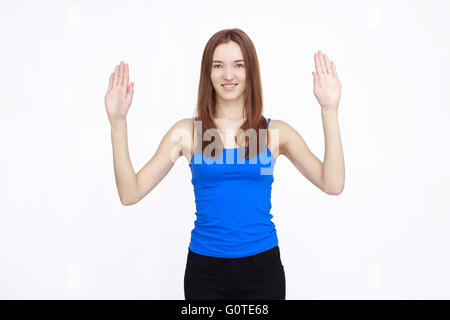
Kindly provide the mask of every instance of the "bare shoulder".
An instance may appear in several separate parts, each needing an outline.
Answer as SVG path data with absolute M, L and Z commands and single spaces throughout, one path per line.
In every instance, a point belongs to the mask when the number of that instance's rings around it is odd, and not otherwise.
M 280 153 L 289 158 L 293 150 L 300 151 L 307 151 L 307 146 L 303 138 L 297 130 L 291 125 L 287 122 L 282 120 L 277 120 L 276 123 L 280 138 Z
M 279 136 L 280 154 L 288 157 L 292 150 L 293 149 L 306 149 L 306 144 L 303 138 L 297 130 L 291 125 L 287 121 L 279 120 L 271 120 L 269 127 L 274 129 L 275 129 Z M 274 122 L 272 127 L 272 121 Z
M 271 118 L 269 125 L 269 138 L 271 150 L 278 150 L 278 155 L 283 154 L 284 149 L 286 145 L 287 135 L 292 134 L 290 127 L 287 123 L 282 120 L 276 119 Z
M 193 143 L 193 138 L 194 118 L 183 118 L 175 123 L 174 128 L 176 137 L 179 141 L 181 149 L 180 154 L 186 157 L 189 162 L 192 153 Z
M 176 121 L 173 126 L 173 129 L 185 130 L 189 130 L 189 128 L 192 128 L 192 123 L 191 125 L 192 119 L 193 118 L 183 118 L 181 119 Z

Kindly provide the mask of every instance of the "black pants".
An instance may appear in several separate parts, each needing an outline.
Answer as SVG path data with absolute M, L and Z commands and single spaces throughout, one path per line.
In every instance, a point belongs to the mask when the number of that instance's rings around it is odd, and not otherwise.
M 273 248 L 255 255 L 239 258 L 220 258 L 207 256 L 198 254 L 188 249 L 188 253 L 184 281 L 185 300 L 206 299 L 230 299 L 234 300 L 241 299 L 248 299 L 285 300 L 285 277 L 284 268 L 281 262 L 279 247 L 277 246 Z

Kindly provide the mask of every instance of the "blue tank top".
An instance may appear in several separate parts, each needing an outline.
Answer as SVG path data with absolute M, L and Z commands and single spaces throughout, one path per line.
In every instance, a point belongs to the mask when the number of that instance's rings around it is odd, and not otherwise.
M 214 159 L 195 151 L 189 164 L 191 171 L 194 190 L 196 209 L 196 218 L 192 232 L 189 247 L 195 253 L 214 257 L 235 258 L 253 255 L 270 249 L 278 245 L 277 232 L 270 213 L 271 207 L 271 193 L 273 180 L 273 172 L 275 161 L 267 145 L 266 150 L 249 159 L 245 159 L 243 153 L 239 152 L 239 148 L 229 149 L 223 149 L 222 157 Z

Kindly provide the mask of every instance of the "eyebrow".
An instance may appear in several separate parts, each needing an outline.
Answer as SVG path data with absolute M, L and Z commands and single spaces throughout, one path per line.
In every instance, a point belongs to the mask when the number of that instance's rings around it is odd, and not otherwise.
M 216 62 L 219 63 L 223 63 L 223 61 L 215 60 L 213 60 L 212 63 Z M 233 61 L 236 62 L 245 61 L 243 60 L 235 60 L 237 61 Z

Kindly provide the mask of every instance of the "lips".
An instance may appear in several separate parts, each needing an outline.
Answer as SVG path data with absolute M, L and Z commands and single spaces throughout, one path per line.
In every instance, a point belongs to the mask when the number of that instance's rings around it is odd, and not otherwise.
M 234 84 L 228 85 L 222 84 L 222 86 L 224 90 L 229 92 L 234 90 L 237 85 L 238 84 Z

